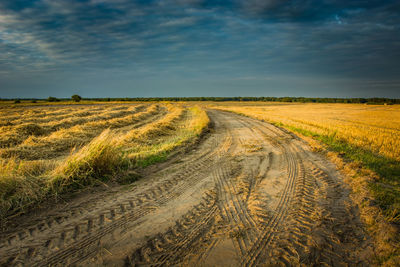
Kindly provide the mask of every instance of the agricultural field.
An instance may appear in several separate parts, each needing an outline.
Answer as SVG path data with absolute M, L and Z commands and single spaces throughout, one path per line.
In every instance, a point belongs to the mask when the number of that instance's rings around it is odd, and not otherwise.
M 206 114 L 195 107 L 188 108 L 180 105 L 160 104 L 138 104 L 118 105 L 98 105 L 26 107 L 0 108 L 0 208 L 2 217 L 23 211 L 30 206 L 61 193 L 74 190 L 100 181 L 128 179 L 135 179 L 134 175 L 129 175 L 129 170 L 139 166 L 145 166 L 161 160 L 176 147 L 190 141 L 201 132 L 208 122 Z
M 0 107 L 0 206 L 2 225 L 0 237 L 0 265 L 67 266 L 146 266 L 151 265 L 218 266 L 308 266 L 399 265 L 398 231 L 396 227 L 399 223 L 399 153 L 400 110 L 399 106 L 370 106 L 358 104 L 316 104 L 253 102 L 145 102 L 65 105 L 4 105 Z
M 219 104 L 215 107 L 233 111 L 239 113 L 259 119 L 311 132 L 320 135 L 328 136 L 345 141 L 352 145 L 371 151 L 372 153 L 381 155 L 390 159 L 400 161 L 400 140 L 399 136 L 400 130 L 400 107 L 396 105 L 394 106 L 353 104 L 321 104 L 303 103 L 299 104 L 291 103 L 274 103 L 262 104 L 256 103 L 250 104 L 239 104 L 231 102 L 227 103 Z

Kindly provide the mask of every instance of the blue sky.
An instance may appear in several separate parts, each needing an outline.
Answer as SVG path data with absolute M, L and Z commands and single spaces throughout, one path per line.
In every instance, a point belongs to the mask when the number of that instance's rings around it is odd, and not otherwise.
M 385 97 L 400 98 L 400 1 L 290 0 L 233 0 L 229 1 L 185 0 L 144 1 L 110 0 L 1 0 L 0 5 L 0 98 L 25 97 L 68 97 L 76 93 L 86 97 L 223 96 L 304 96 L 327 97 Z

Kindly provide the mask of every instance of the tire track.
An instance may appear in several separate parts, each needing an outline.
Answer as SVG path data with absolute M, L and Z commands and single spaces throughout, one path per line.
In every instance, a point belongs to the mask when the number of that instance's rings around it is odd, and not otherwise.
M 0 244 L 0 253 L 8 256 L 0 258 L 0 265 L 64 266 L 89 263 L 89 259 L 99 254 L 105 242 L 112 245 L 111 236 L 128 241 L 117 246 L 127 246 L 123 258 L 125 266 L 205 265 L 215 265 L 218 252 L 232 250 L 238 257 L 237 265 L 254 266 L 262 264 L 281 265 L 320 264 L 351 265 L 358 260 L 350 254 L 364 236 L 357 236 L 357 221 L 345 202 L 348 198 L 336 171 L 318 156 L 308 151 L 296 138 L 274 126 L 228 112 L 208 111 L 215 128 L 209 138 L 180 160 L 150 173 L 148 180 L 139 181 L 135 190 L 117 191 L 103 199 L 93 197 L 94 202 L 81 205 L 76 204 L 68 209 L 33 223 L 25 229 L 6 236 Z M 161 214 L 171 220 L 162 230 L 152 229 L 148 238 L 125 234 L 137 230 L 151 228 L 151 219 Z M 189 199 L 189 204 L 177 215 L 167 213 L 171 210 L 167 205 L 176 205 Z
M 19 248 L 15 250 L 7 250 L 8 258 L 1 261 L 6 264 L 15 263 L 20 261 L 25 262 L 29 261 L 36 250 L 40 247 L 41 255 L 46 254 L 52 244 L 59 244 L 53 246 L 54 250 L 50 252 L 50 256 L 33 264 L 33 266 L 54 265 L 61 263 L 71 264 L 77 260 L 81 261 L 89 256 L 96 251 L 97 246 L 96 242 L 106 235 L 111 233 L 116 229 L 126 227 L 134 221 L 151 212 L 155 209 L 165 204 L 170 200 L 177 197 L 182 193 L 205 177 L 204 171 L 217 164 L 214 157 L 226 150 L 231 141 L 231 137 L 226 136 L 220 144 L 219 138 L 212 140 L 214 145 L 218 143 L 219 147 L 210 146 L 210 150 L 207 150 L 200 155 L 196 155 L 193 160 L 194 164 L 186 164 L 183 170 L 179 170 L 173 175 L 170 174 L 167 179 L 158 183 L 154 186 L 146 191 L 120 200 L 118 204 L 112 206 L 104 211 L 100 211 L 100 215 L 96 217 L 87 217 L 83 219 L 87 226 L 75 228 L 76 223 L 69 224 L 63 223 L 62 232 L 58 234 L 51 233 L 51 238 L 46 237 L 44 241 L 37 240 L 37 236 L 26 241 L 20 233 L 17 238 L 13 237 L 8 238 L 8 243 L 5 247 L 16 245 L 22 242 L 32 243 L 26 247 L 25 253 L 21 253 Z M 71 216 L 63 216 L 58 220 L 68 222 Z M 47 230 L 51 230 L 50 226 Z
M 288 208 L 293 198 L 296 187 L 296 180 L 304 176 L 304 167 L 301 160 L 293 151 L 291 147 L 284 144 L 277 138 L 271 142 L 274 146 L 279 148 L 282 152 L 287 166 L 287 181 L 276 207 L 273 215 L 260 230 L 260 234 L 256 240 L 246 252 L 242 260 L 242 265 L 249 266 L 254 266 L 269 243 L 273 241 L 275 233 L 280 224 L 286 217 L 288 210 Z M 255 133 L 257 132 L 264 136 L 266 136 L 265 130 L 260 128 L 259 124 L 253 123 L 250 124 L 249 120 L 240 119 L 240 121 Z M 275 136 L 280 136 L 278 132 L 272 131 Z M 267 141 L 271 140 L 271 136 L 268 136 Z
M 223 166 L 217 170 L 218 174 L 214 176 L 215 178 L 217 191 L 221 202 L 219 203 L 221 214 L 229 225 L 230 223 L 232 231 L 236 232 L 239 236 L 235 238 L 241 253 L 244 255 L 251 241 L 252 242 L 257 234 L 258 228 L 250 214 L 248 208 L 239 197 L 234 185 L 231 180 L 234 175 L 230 174 L 226 166 Z M 232 170 L 234 166 L 228 166 L 228 168 Z
M 80 261 L 91 255 L 97 249 L 97 241 L 117 228 L 122 228 L 151 212 L 155 209 L 165 204 L 170 200 L 177 197 L 189 187 L 198 182 L 203 176 L 199 175 L 187 176 L 189 172 L 183 172 L 178 174 L 171 180 L 166 181 L 161 185 L 157 185 L 158 192 L 163 191 L 167 193 L 161 195 L 157 194 L 155 190 L 150 190 L 137 196 L 124 200 L 133 203 L 133 209 L 129 214 L 125 215 L 121 210 L 129 210 L 129 206 L 123 206 L 124 208 L 118 211 L 117 208 L 120 204 L 114 208 L 113 206 L 107 211 L 98 217 L 96 225 L 100 225 L 96 233 L 83 238 L 79 241 L 66 246 L 54 253 L 43 261 L 40 261 L 32 266 L 55 265 L 62 263 L 71 264 L 76 261 L 66 262 L 67 259 L 75 258 Z M 195 171 L 210 165 L 213 162 L 207 158 L 193 166 L 193 170 Z M 62 232 L 60 237 L 54 239 L 50 242 L 57 243 L 57 239 L 64 243 L 67 236 L 73 235 L 72 231 Z M 181 181 L 184 176 L 190 178 L 186 184 Z M 106 219 L 111 220 L 111 222 L 104 226 Z M 80 252 L 85 248 L 85 258 Z M 94 231 L 95 227 L 91 226 L 90 230 Z M 180 180 L 180 184 L 176 185 L 174 184 Z M 90 225 L 89 219 L 87 224 Z M 106 217 L 107 213 L 110 216 Z
M 197 205 L 194 209 L 185 214 L 182 219 L 178 220 L 173 228 L 168 230 L 165 234 L 157 234 L 155 237 L 148 241 L 146 245 L 135 250 L 133 254 L 126 259 L 126 266 L 148 265 L 157 266 L 176 264 L 184 259 L 185 255 L 189 254 L 201 239 L 204 239 L 204 235 L 211 231 L 214 226 L 215 218 L 217 214 L 216 199 L 216 195 L 213 193 L 208 193 L 201 203 Z M 198 223 L 199 218 L 201 218 L 201 223 Z M 161 238 L 162 242 L 158 242 Z
M 269 125 L 256 127 L 261 123 L 250 120 L 246 120 L 254 129 L 266 135 L 266 140 L 283 150 L 287 165 L 288 181 L 275 213 L 268 221 L 263 233 L 243 260 L 242 265 L 253 266 L 261 263 L 275 265 L 281 264 L 292 265 L 299 265 L 303 263 L 310 265 L 327 263 L 332 266 L 358 264 L 364 265 L 362 260 L 358 258 L 356 253 L 349 253 L 345 250 L 353 252 L 361 250 L 356 244 L 363 243 L 365 232 L 359 236 L 355 235 L 357 227 L 362 229 L 362 225 L 354 220 L 353 212 L 346 209 L 343 200 L 345 196 L 343 187 L 340 182 L 331 175 L 335 170 L 327 170 L 327 167 L 322 165 L 316 155 L 304 150 L 302 145 L 298 143 L 291 137 L 285 137 L 286 133 L 282 134 L 276 129 Z M 275 135 L 275 140 L 270 139 L 271 134 Z M 281 205 L 287 203 L 289 197 L 291 204 Z M 346 231 L 345 235 L 340 233 Z
M 301 160 L 295 157 L 292 152 L 288 149 L 284 148 L 284 153 L 287 164 L 287 174 L 288 172 L 287 182 L 278 204 L 276 208 L 273 216 L 262 229 L 263 234 L 254 242 L 251 249 L 247 252 L 242 264 L 246 266 L 252 266 L 256 265 L 257 261 L 262 253 L 273 239 L 277 229 L 282 221 L 286 218 L 288 207 L 292 201 L 296 186 L 296 180 L 300 176 L 304 175 L 304 172 Z

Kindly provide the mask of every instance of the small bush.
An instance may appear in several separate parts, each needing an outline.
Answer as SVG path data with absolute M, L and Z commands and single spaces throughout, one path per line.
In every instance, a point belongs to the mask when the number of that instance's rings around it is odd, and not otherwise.
M 18 99 L 17 99 L 13 101 L 15 102 L 13 103 L 18 104 L 22 102 Z

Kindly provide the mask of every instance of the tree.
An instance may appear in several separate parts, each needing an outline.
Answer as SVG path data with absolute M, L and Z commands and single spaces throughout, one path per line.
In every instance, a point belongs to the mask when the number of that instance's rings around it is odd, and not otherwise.
M 55 97 L 50 97 L 52 96 L 48 97 L 47 101 L 48 99 L 48 102 L 56 102 L 61 101 Z
M 72 100 L 76 102 L 81 102 L 79 101 L 83 98 L 82 97 L 76 94 L 71 96 Z

